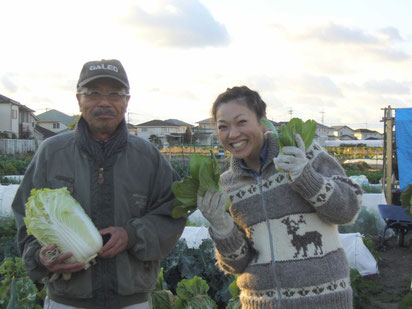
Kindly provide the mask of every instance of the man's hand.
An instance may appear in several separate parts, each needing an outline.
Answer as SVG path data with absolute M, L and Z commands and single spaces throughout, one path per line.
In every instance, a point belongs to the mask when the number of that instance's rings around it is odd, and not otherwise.
M 226 212 L 225 207 L 227 198 L 226 194 L 219 191 L 208 190 L 203 197 L 199 196 L 197 198 L 197 204 L 198 208 L 202 213 L 204 217 L 208 220 L 211 226 L 215 233 L 222 237 L 222 238 L 226 236 L 232 231 L 234 224 L 232 217 Z
M 102 236 L 111 234 L 111 236 L 107 243 L 103 247 L 98 253 L 100 257 L 105 258 L 111 258 L 122 252 L 126 249 L 128 242 L 128 235 L 125 229 L 121 227 L 110 226 L 106 228 L 99 231 Z
M 68 263 L 64 261 L 73 256 L 72 252 L 68 252 L 58 255 L 51 256 L 51 255 L 47 253 L 52 251 L 58 247 L 54 244 L 50 244 L 41 248 L 39 256 L 40 263 L 42 264 L 51 272 L 59 274 L 64 273 L 71 273 L 80 271 L 85 268 L 85 263 L 79 262 Z
M 292 179 L 293 180 L 300 176 L 304 168 L 308 162 L 308 159 L 306 158 L 305 145 L 300 135 L 301 134 L 295 134 L 295 140 L 298 147 L 288 146 L 283 147 L 283 154 L 279 155 L 278 157 L 273 159 L 274 163 L 281 169 L 288 171 Z

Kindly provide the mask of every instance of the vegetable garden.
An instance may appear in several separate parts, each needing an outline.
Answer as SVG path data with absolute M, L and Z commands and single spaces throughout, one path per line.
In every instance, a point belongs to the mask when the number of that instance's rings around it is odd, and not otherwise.
M 161 263 L 162 271 L 151 299 L 153 309 L 163 309 L 195 308 L 203 309 L 212 308 L 227 309 L 240 308 L 239 301 L 239 291 L 234 277 L 226 276 L 216 268 L 212 240 L 204 240 L 198 248 L 189 248 L 185 240 L 181 239 L 173 250 Z M 33 283 L 26 275 L 22 261 L 18 256 L 16 241 L 16 228 L 14 220 L 2 218 L 0 224 L 0 308 L 41 308 L 46 292 L 43 283 Z M 330 147 L 326 150 L 333 155 L 342 163 L 348 175 L 366 175 L 371 184 L 378 183 L 382 175 L 382 171 L 372 169 L 365 163 L 343 164 L 344 159 L 359 157 L 372 157 L 381 154 L 382 148 L 362 147 Z M 184 177 L 189 175 L 189 155 L 195 153 L 210 156 L 210 147 L 203 147 L 195 148 L 187 146 L 171 148 L 162 152 L 180 175 Z M 7 175 L 23 174 L 31 158 L 26 156 L 17 157 L 1 156 L 0 161 L 0 183 L 11 183 Z M 366 295 L 365 281 L 356 270 L 352 270 L 351 276 L 354 293 L 356 308 L 365 308 L 370 301 L 370 297 Z M 216 161 L 221 172 L 225 171 L 229 165 L 228 153 Z M 218 154 L 220 148 L 214 148 L 213 153 Z

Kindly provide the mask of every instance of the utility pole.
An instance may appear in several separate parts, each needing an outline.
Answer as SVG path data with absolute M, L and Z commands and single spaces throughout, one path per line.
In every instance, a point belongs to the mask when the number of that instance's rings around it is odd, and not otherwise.
M 293 111 L 290 107 L 288 112 L 290 116 L 290 119 L 292 119 Z
M 322 121 L 321 119 L 322 125 L 324 125 L 324 115 L 325 113 L 322 107 L 322 111 L 320 112 L 322 115 L 322 119 L 321 117 Z
M 384 174 L 382 178 L 382 182 L 383 190 L 385 193 L 386 200 L 388 205 L 392 205 L 392 176 L 393 154 L 393 125 L 392 110 L 389 104 L 388 108 L 384 108 L 384 117 L 382 120 L 384 123 L 384 142 L 383 153 L 384 151 L 383 164 Z

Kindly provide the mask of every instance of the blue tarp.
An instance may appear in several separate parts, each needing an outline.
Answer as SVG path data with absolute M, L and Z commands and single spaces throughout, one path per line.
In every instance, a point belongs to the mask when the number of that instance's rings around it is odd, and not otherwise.
M 412 183 L 412 108 L 396 108 L 395 117 L 395 131 L 396 137 L 397 155 L 399 175 L 399 179 L 400 187 L 401 191 L 406 189 L 407 185 Z

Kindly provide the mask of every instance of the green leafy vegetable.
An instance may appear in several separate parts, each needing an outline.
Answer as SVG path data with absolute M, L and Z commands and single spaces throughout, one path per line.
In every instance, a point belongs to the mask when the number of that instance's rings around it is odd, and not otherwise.
M 267 118 L 263 118 L 259 121 L 272 132 L 280 148 L 280 154 L 283 154 L 282 150 L 284 146 L 297 146 L 295 140 L 295 135 L 300 134 L 305 145 L 305 150 L 309 147 L 313 140 L 316 130 L 316 122 L 313 120 L 308 120 L 305 122 L 298 118 L 293 118 L 285 125 L 283 124 L 277 132 L 273 125 Z
M 236 277 L 233 281 L 229 286 L 229 290 L 232 297 L 228 302 L 226 308 L 227 309 L 241 309 L 242 307 L 239 297 L 240 295 L 240 290 L 238 286 L 237 287 L 237 282 Z
M 197 209 L 197 196 L 204 196 L 207 190 L 218 190 L 223 192 L 220 181 L 220 171 L 218 163 L 213 151 L 211 151 L 211 157 L 194 154 L 191 155 L 189 164 L 190 168 L 190 176 L 186 176 L 180 181 L 175 181 L 172 185 L 172 190 L 176 198 L 172 215 L 174 218 L 187 217 Z M 230 205 L 230 199 L 228 198 L 226 205 L 226 210 Z
M 209 287 L 206 282 L 206 281 L 199 277 L 196 276 L 192 279 L 184 279 L 177 284 L 176 293 L 179 298 L 175 304 L 175 308 L 178 309 L 190 308 L 195 309 L 213 309 L 218 308 L 216 304 L 207 294 Z
M 103 244 L 102 237 L 91 220 L 80 205 L 70 194 L 66 188 L 54 189 L 49 189 L 45 188 L 39 190 L 33 189 L 26 205 L 26 217 L 24 218 L 27 229 L 27 233 L 33 235 L 39 242 L 43 246 L 50 244 L 55 244 L 61 253 L 71 251 L 74 255 L 66 261 L 70 262 L 78 261 L 86 263 L 86 269 L 91 266 L 89 262 L 93 262 Z
M 154 309 L 169 309 L 171 308 L 174 301 L 175 296 L 173 294 L 170 290 L 167 290 L 167 285 L 165 281 L 164 280 L 163 272 L 163 268 L 161 268 L 159 273 L 158 280 L 153 291 L 151 292 L 150 297 L 150 307 Z

